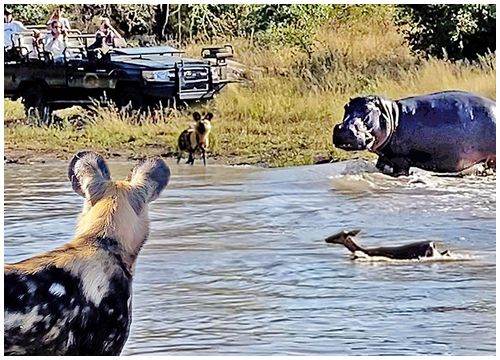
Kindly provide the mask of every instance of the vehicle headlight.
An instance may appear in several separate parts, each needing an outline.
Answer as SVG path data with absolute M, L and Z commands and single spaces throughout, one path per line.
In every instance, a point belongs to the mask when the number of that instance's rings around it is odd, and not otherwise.
M 175 70 L 158 70 L 156 71 L 142 71 L 142 75 L 144 79 L 144 80 L 149 81 L 166 82 L 175 80 Z

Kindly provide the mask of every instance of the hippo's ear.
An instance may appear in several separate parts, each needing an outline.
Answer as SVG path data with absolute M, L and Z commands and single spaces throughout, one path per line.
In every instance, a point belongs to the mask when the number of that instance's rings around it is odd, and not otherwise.
M 373 96 L 373 101 L 376 105 L 381 106 L 382 106 L 382 98 L 378 96 Z
M 146 204 L 157 199 L 162 190 L 166 187 L 170 177 L 170 171 L 168 167 L 162 159 L 157 157 L 144 160 L 134 167 L 129 174 L 127 179 L 130 183 L 132 190 L 129 197 L 130 202 L 136 213 L 140 213 Z
M 74 156 L 70 162 L 68 169 L 68 176 L 74 191 L 88 200 L 91 204 L 95 204 L 104 195 L 107 185 L 106 185 L 110 178 L 110 173 L 104 158 L 100 155 L 91 151 L 81 151 Z
M 193 118 L 195 121 L 199 121 L 201 118 L 201 116 L 199 112 L 194 112 L 193 114 Z

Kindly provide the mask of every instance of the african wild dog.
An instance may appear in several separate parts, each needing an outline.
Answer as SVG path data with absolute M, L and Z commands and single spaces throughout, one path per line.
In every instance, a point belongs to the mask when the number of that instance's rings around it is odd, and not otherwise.
M 183 131 L 178 138 L 178 154 L 177 163 L 179 163 L 183 152 L 185 151 L 189 152 L 189 157 L 186 163 L 193 165 L 194 163 L 194 155 L 198 150 L 201 151 L 204 164 L 206 167 L 206 150 L 209 145 L 209 135 L 211 128 L 211 121 L 213 117 L 213 114 L 209 112 L 203 118 L 197 111 L 193 115 L 195 122 L 194 126 Z
M 142 161 L 132 169 L 126 180 L 111 181 L 109 170 L 103 158 L 94 152 L 83 151 L 74 156 L 69 165 L 68 174 L 74 191 L 85 199 L 84 207 L 79 219 L 73 240 L 59 248 L 17 263 L 4 265 L 4 355 L 119 355 L 127 339 L 131 322 L 131 284 L 137 256 L 149 233 L 148 203 L 156 199 L 168 183 L 170 172 L 164 161 L 158 158 L 153 158 Z

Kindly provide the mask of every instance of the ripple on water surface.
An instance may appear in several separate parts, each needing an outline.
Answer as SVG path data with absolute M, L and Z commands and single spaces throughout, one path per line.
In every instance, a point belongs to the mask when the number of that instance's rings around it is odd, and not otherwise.
M 264 355 L 270 354 L 329 355 L 495 355 L 495 223 L 495 178 L 446 178 L 419 171 L 407 178 L 391 178 L 375 172 L 373 164 L 360 161 L 332 164 L 282 169 L 239 168 L 219 166 L 171 166 L 173 174 L 168 188 L 150 207 L 151 235 L 139 258 L 134 281 L 133 325 L 123 354 L 172 354 L 187 355 L 210 354 Z M 5 167 L 5 260 L 11 262 L 57 246 L 71 238 L 83 200 L 72 191 L 66 177 L 66 163 Z M 327 246 L 322 240 L 336 231 L 360 227 L 363 231 L 360 243 L 368 247 L 398 244 L 419 240 L 432 240 L 457 254 L 456 261 L 393 262 L 351 261 L 348 251 L 340 246 Z M 124 177 L 134 164 L 110 163 L 113 177 Z

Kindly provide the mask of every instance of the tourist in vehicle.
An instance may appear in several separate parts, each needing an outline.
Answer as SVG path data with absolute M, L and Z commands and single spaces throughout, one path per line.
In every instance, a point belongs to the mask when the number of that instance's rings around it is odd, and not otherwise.
M 29 55 L 30 58 L 36 58 L 40 59 L 43 55 L 44 47 L 44 40 L 40 31 L 36 29 L 34 30 L 33 31 L 33 36 L 32 34 L 33 40 L 32 44 L 33 46 L 33 50 Z
M 5 7 L 4 12 L 4 48 L 12 48 L 14 45 L 12 37 L 13 34 L 19 32 L 28 31 L 26 27 L 19 21 L 13 20 L 13 13 L 11 9 Z
M 64 10 L 62 6 L 58 6 L 52 13 L 47 23 L 49 27 L 51 26 L 52 22 L 56 20 L 60 22 L 63 30 L 71 30 L 71 27 L 68 19 L 64 17 L 63 18 L 63 14 Z
M 51 24 L 51 29 L 45 38 L 44 47 L 46 52 L 50 52 L 53 56 L 55 61 L 59 62 L 63 59 L 65 46 L 65 33 L 59 20 L 54 20 Z
M 101 23 L 99 29 L 96 33 L 96 44 L 102 40 L 102 46 L 107 45 L 105 46 L 114 47 L 115 45 L 115 39 L 123 37 L 113 27 L 110 22 L 109 18 L 102 18 Z

